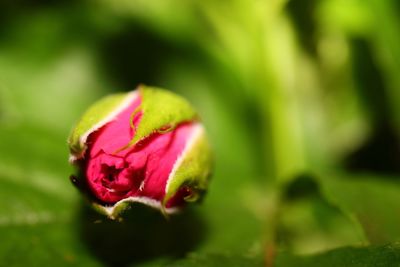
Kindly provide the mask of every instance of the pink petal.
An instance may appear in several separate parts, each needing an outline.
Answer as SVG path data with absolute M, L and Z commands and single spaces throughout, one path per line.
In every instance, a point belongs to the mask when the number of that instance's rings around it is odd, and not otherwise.
M 155 133 L 148 137 L 131 148 L 123 150 L 115 154 L 115 152 L 127 145 L 131 141 L 134 136 L 134 130 L 130 125 L 131 115 L 137 108 L 140 104 L 140 98 L 136 98 L 130 106 L 119 114 L 116 119 L 107 124 L 89 137 L 88 147 L 89 146 L 85 172 L 89 186 L 96 198 L 103 202 L 111 204 L 130 196 L 145 197 L 161 201 L 165 195 L 165 188 L 169 177 L 175 163 L 185 147 L 194 129 L 193 124 L 189 123 L 181 124 L 172 131 L 165 133 Z M 181 192 L 178 194 L 180 199 L 174 200 L 169 206 L 175 203 L 180 205 L 185 194 Z M 141 115 L 140 111 L 134 118 L 134 125 L 136 126 L 140 123 Z

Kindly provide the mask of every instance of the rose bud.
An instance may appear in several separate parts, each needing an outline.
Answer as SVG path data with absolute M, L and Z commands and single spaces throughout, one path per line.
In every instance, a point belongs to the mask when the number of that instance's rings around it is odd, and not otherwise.
M 165 214 L 169 214 L 180 209 L 188 202 L 192 202 L 198 200 L 206 190 L 211 168 L 211 152 L 203 126 L 199 121 L 197 114 L 188 102 L 181 97 L 162 89 L 140 86 L 139 89 L 128 93 L 111 95 L 97 102 L 85 113 L 72 132 L 69 138 L 70 156 L 70 162 L 78 167 L 79 173 L 77 177 L 72 176 L 72 180 L 81 190 L 87 194 L 94 207 L 111 218 L 116 218 L 131 202 L 139 202 L 160 210 Z

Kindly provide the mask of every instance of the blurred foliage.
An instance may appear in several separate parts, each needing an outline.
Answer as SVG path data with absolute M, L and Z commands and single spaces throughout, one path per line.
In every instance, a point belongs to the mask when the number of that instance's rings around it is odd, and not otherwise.
M 4 0 L 0 2 L 0 198 L 0 262 L 6 266 L 275 266 L 399 266 L 400 180 L 400 6 L 397 0 L 307 0 L 303 1 L 263 0 L 200 1 L 190 0 L 121 0 L 52 1 Z M 200 111 L 216 153 L 216 169 L 209 193 L 203 203 L 168 221 L 159 214 L 139 206 L 128 211 L 123 222 L 109 221 L 90 210 L 68 181 L 68 177 L 74 170 L 68 166 L 66 139 L 72 125 L 89 104 L 108 93 L 133 89 L 141 83 L 167 88 L 186 96 Z

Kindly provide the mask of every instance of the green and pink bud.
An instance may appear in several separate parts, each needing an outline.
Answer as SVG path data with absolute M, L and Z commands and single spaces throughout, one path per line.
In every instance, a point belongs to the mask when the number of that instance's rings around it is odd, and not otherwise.
M 70 162 L 79 167 L 79 175 L 72 180 L 84 191 L 88 193 L 93 204 L 96 208 L 113 219 L 132 202 L 139 202 L 158 209 L 167 214 L 178 210 L 188 202 L 196 201 L 206 191 L 211 168 L 211 150 L 205 135 L 204 128 L 192 106 L 184 99 L 170 92 L 161 89 L 142 86 L 139 89 L 128 93 L 111 95 L 94 104 L 83 116 L 72 132 L 69 139 L 70 151 Z

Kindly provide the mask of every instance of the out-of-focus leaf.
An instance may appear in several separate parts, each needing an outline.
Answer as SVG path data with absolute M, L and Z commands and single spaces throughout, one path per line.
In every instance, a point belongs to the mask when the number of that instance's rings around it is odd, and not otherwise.
M 320 252 L 326 250 L 348 245 L 355 245 L 368 244 L 359 225 L 354 223 L 340 208 L 329 203 L 319 191 L 318 186 L 312 179 L 305 176 L 294 180 L 286 190 L 285 196 L 280 207 L 280 215 L 278 231 L 277 235 L 279 247 L 299 254 Z
M 96 259 L 92 258 L 80 241 L 80 237 L 77 233 L 76 210 L 76 195 L 67 178 L 70 169 L 65 162 L 65 146 L 63 137 L 45 130 L 26 125 L 22 126 L 2 126 L 0 136 L 0 156 L 2 160 L 0 164 L 0 233 L 3 241 L 0 246 L 0 261 L 8 266 L 43 266 L 56 264 L 62 266 L 99 266 Z
M 345 245 L 382 244 L 399 240 L 400 234 L 398 226 L 400 222 L 400 217 L 396 215 L 396 211 L 400 210 L 400 185 L 395 178 L 370 176 L 352 176 L 348 175 L 323 175 L 313 180 L 309 178 L 300 178 L 291 183 L 286 193 L 288 198 L 283 203 L 281 207 L 280 224 L 278 235 L 281 247 L 300 253 L 309 253 Z M 302 191 L 306 190 L 306 196 Z M 296 195 L 303 193 L 301 197 Z
M 0 261 L 8 266 L 50 266 L 56 264 L 62 266 L 99 266 L 97 260 L 91 257 L 80 240 L 79 234 L 77 234 L 76 207 L 77 194 L 68 181 L 70 169 L 65 161 L 66 157 L 65 138 L 49 130 L 32 126 L 28 123 L 24 125 L 7 125 L 1 124 L 0 141 L 0 233 L 3 241 L 0 246 Z
M 0 198 L 2 205 L 0 211 L 0 233 L 3 241 L 0 246 L 0 254 L 1 262 L 8 266 L 50 266 L 54 265 L 63 266 L 99 266 L 98 261 L 89 255 L 87 250 L 80 240 L 76 230 L 76 223 L 73 218 L 75 217 L 72 203 L 59 198 L 55 195 L 15 182 L 0 180 Z M 24 178 L 29 179 L 29 173 Z
M 296 256 L 284 253 L 278 255 L 274 267 L 322 267 L 320 266 L 329 267 L 396 267 L 400 266 L 400 245 L 397 243 L 392 244 L 381 246 L 357 247 L 349 247 L 341 248 L 316 255 L 304 256 Z
M 368 240 L 372 243 L 385 243 L 399 240 L 400 236 L 400 229 L 398 226 L 400 223 L 400 216 L 397 215 L 400 210 L 400 185 L 396 178 L 362 175 L 354 176 L 344 175 L 328 176 L 318 179 L 322 195 L 331 203 L 339 208 L 353 220 L 360 223 Z
M 165 265 L 165 267 L 172 267 L 176 266 L 185 267 L 201 267 L 205 266 L 210 267 L 219 267 L 223 266 L 236 267 L 260 267 L 264 266 L 262 258 L 252 257 L 246 257 L 235 254 L 236 255 L 218 254 L 206 254 L 202 255 L 192 254 L 187 257 L 187 259 L 177 261 L 173 263 Z

